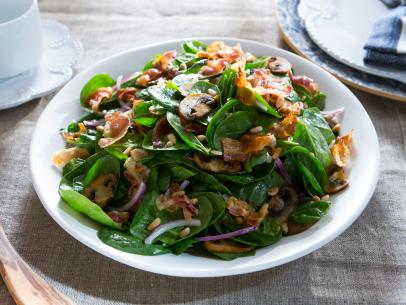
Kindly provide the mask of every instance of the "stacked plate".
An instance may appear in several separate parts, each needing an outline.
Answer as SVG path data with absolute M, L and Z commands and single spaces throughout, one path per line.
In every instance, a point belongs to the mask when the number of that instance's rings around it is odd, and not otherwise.
M 364 54 L 363 46 L 371 33 L 374 22 L 390 10 L 379 0 L 295 0 L 289 1 L 277 0 L 277 18 L 282 35 L 286 41 L 294 50 L 325 68 L 345 82 L 366 91 L 394 99 L 406 101 L 406 71 L 404 71 L 364 64 L 363 60 Z

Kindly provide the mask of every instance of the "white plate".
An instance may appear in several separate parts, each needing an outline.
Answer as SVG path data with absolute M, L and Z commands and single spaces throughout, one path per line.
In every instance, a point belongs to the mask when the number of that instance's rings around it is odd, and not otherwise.
M 42 20 L 42 28 L 44 43 L 44 54 L 37 66 L 26 72 L 8 79 L 0 79 L 0 109 L 5 109 L 15 107 L 31 100 L 45 95 L 55 90 L 68 81 L 73 76 L 73 67 L 79 62 L 82 52 L 82 47 L 79 41 L 72 38 L 67 27 L 59 22 L 48 20 Z
M 207 277 L 233 275 L 252 272 L 269 268 L 289 262 L 314 251 L 335 238 L 351 225 L 364 209 L 372 195 L 378 178 L 379 158 L 379 148 L 376 132 L 365 110 L 355 96 L 340 82 L 334 77 L 314 64 L 292 53 L 259 42 L 229 38 L 194 38 L 208 42 L 220 39 L 231 45 L 240 43 L 244 50 L 249 51 L 257 55 L 276 55 L 283 56 L 289 60 L 297 73 L 307 75 L 317 80 L 322 90 L 328 94 L 327 109 L 332 109 L 344 106 L 346 111 L 342 124 L 343 132 L 354 129 L 354 151 L 352 157 L 352 168 L 349 177 L 350 186 L 345 192 L 333 197 L 333 205 L 327 216 L 308 230 L 298 235 L 286 237 L 274 245 L 258 250 L 255 256 L 242 258 L 232 261 L 227 261 L 184 254 L 177 256 L 170 254 L 159 256 L 143 256 L 121 252 L 102 243 L 96 235 L 99 226 L 84 216 L 72 210 L 59 198 L 58 187 L 61 175 L 51 164 L 52 155 L 65 146 L 58 130 L 79 117 L 82 111 L 78 99 L 83 86 L 93 75 L 105 72 L 110 73 L 113 77 L 138 70 L 155 54 L 161 53 L 166 50 L 179 49 L 181 42 L 189 39 L 161 43 L 130 50 L 105 59 L 77 75 L 58 93 L 48 105 L 39 119 L 32 138 L 30 154 L 30 164 L 33 184 L 37 193 L 45 208 L 58 224 L 79 241 L 104 255 L 133 267 L 157 273 L 175 276 L 192 277 Z
M 377 0 L 301 0 L 298 9 L 299 14 L 304 21 L 308 34 L 319 47 L 328 54 L 337 60 L 347 65 L 364 72 L 371 74 L 396 80 L 401 82 L 406 83 L 406 71 L 402 71 L 394 69 L 364 64 L 363 60 L 365 53 L 363 47 L 372 31 L 374 22 L 389 12 L 389 10 L 381 1 Z

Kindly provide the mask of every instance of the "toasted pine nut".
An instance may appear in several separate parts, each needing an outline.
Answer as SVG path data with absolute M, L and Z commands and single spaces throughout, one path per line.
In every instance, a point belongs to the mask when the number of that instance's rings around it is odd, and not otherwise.
M 189 233 L 190 235 L 190 231 L 191 231 L 189 227 L 185 227 L 184 229 L 180 231 L 179 237 L 182 238 L 188 235 Z
M 184 63 L 183 63 L 179 65 L 179 70 L 186 70 L 187 69 L 187 65 Z
M 236 222 L 237 224 L 241 224 L 243 222 L 243 218 L 241 217 L 236 217 Z
M 279 190 L 279 187 L 275 186 L 272 186 L 268 191 L 268 195 L 270 196 L 274 196 L 278 194 Z
M 213 96 L 213 97 L 217 95 L 217 92 L 213 89 L 209 88 L 211 89 L 208 89 L 207 93 L 212 96 Z
M 104 126 L 98 126 L 97 125 L 96 130 L 103 133 L 104 131 Z
M 288 226 L 286 222 L 281 224 L 281 228 L 283 232 L 283 233 L 287 234 L 288 232 Z
M 204 135 L 199 135 L 197 136 L 198 140 L 202 142 L 206 140 L 206 136 Z
M 169 133 L 167 136 L 168 140 L 175 144 L 177 143 L 177 140 L 174 134 L 173 133 Z
M 148 225 L 147 229 L 151 231 L 152 230 L 153 230 L 161 224 L 161 220 L 160 218 L 156 218 Z
M 327 194 L 323 196 L 322 195 L 321 200 L 326 201 L 328 201 L 330 198 L 331 197 Z
M 320 197 L 318 196 L 314 196 L 311 198 L 315 201 L 320 201 Z
M 123 152 L 123 154 L 128 155 L 129 155 L 130 151 L 131 153 L 132 147 L 130 146 L 126 148 Z
M 211 150 L 211 152 L 213 155 L 217 155 L 220 156 L 224 154 L 220 151 L 216 150 Z
M 172 141 L 168 141 L 165 145 L 165 147 L 171 147 L 175 145 Z
M 255 134 L 259 133 L 263 131 L 263 127 L 261 126 L 257 126 L 255 127 L 250 129 L 249 131 L 251 134 Z

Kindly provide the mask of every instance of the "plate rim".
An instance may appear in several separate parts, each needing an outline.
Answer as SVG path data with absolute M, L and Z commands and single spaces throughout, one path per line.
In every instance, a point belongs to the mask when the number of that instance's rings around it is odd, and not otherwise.
M 375 95 L 402 102 L 406 102 L 406 96 L 401 96 L 394 94 L 389 93 L 376 89 L 358 84 L 346 78 L 339 75 L 332 69 L 327 69 L 314 62 L 311 57 L 307 56 L 295 43 L 284 30 L 282 24 L 281 17 L 278 11 L 278 1 L 275 1 L 275 17 L 278 31 L 284 42 L 298 55 L 310 61 L 319 67 L 328 72 L 341 81 L 347 85 L 362 91 Z
M 33 150 L 34 142 L 39 133 L 39 124 L 47 114 L 47 110 L 53 102 L 61 93 L 59 92 L 55 95 L 42 112 L 37 122 L 31 139 L 29 156 L 30 162 L 30 174 L 33 186 L 40 200 L 42 205 L 54 221 L 66 232 L 81 243 L 106 257 L 127 265 L 131 267 L 159 274 L 181 277 L 196 278 L 219 277 L 251 273 L 272 268 L 293 261 L 306 255 L 320 248 L 339 236 L 357 219 L 367 206 L 373 194 L 377 184 L 379 175 L 380 152 L 377 134 L 374 126 L 370 118 L 365 109 L 354 94 L 341 84 L 360 104 L 361 108 L 365 115 L 366 121 L 372 128 L 371 136 L 374 144 L 376 157 L 371 182 L 365 193 L 358 208 L 340 227 L 327 237 L 321 238 L 319 242 L 315 243 L 304 251 L 296 254 L 284 257 L 272 263 L 266 262 L 259 263 L 253 267 L 241 267 L 240 269 L 232 268 L 225 270 L 216 270 L 202 271 L 198 273 L 194 270 L 181 269 L 177 270 L 166 268 L 151 266 L 151 264 L 139 263 L 135 263 L 118 255 L 113 256 L 104 252 L 101 246 L 95 243 L 91 243 L 83 236 L 78 235 L 72 228 L 59 219 L 45 202 L 44 196 L 39 185 L 39 179 L 36 179 L 36 175 L 33 165 L 35 160 Z M 141 46 L 122 51 L 107 57 L 93 64 L 76 75 L 68 82 L 68 84 L 99 65 L 113 58 L 121 56 L 125 54 L 166 44 L 175 43 L 179 43 L 190 40 L 226 40 L 245 43 L 256 44 L 261 47 L 277 49 L 284 53 L 290 53 L 294 56 L 301 57 L 291 52 L 262 42 L 251 40 L 229 37 L 191 37 L 164 41 Z M 320 69 L 325 73 L 330 73 L 312 62 L 310 63 L 318 69 Z M 122 253 L 121 251 L 112 248 L 112 250 Z

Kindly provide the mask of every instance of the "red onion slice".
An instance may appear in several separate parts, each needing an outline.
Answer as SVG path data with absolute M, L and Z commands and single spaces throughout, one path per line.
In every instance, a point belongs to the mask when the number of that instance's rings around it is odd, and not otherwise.
M 278 159 L 275 159 L 275 164 L 278 169 L 280 173 L 288 184 L 290 185 L 294 185 L 293 184 L 291 180 L 290 176 L 288 172 L 280 158 L 276 158 Z
M 344 113 L 345 108 L 343 107 L 341 107 L 336 109 L 328 111 L 320 111 L 321 114 L 325 117 L 334 117 L 338 120 L 336 121 L 341 121 L 342 117 Z
M 128 211 L 132 209 L 142 198 L 144 195 L 146 188 L 146 184 L 143 182 L 141 182 L 137 190 L 133 196 L 128 203 L 127 203 L 123 206 L 115 210 L 120 211 Z
M 123 75 L 119 75 L 116 81 L 115 89 L 118 90 L 121 88 L 122 81 L 123 79 Z
M 253 231 L 256 231 L 258 227 L 254 226 L 249 226 L 236 231 L 231 232 L 217 235 L 207 236 L 196 238 L 197 241 L 212 241 L 225 239 L 239 236 L 244 235 Z
M 193 219 L 189 221 L 183 220 L 177 220 L 166 223 L 159 226 L 155 229 L 153 231 L 145 240 L 144 243 L 147 245 L 151 245 L 154 240 L 161 235 L 170 230 L 177 227 L 190 226 L 201 226 L 201 222 L 200 219 Z
M 104 125 L 105 124 L 105 120 L 103 119 L 99 119 L 101 120 L 89 120 L 91 121 L 85 120 L 83 122 L 84 126 L 88 128 L 93 128 L 93 129 L 97 127 L 98 126 Z
M 186 180 L 184 180 L 180 185 L 179 189 L 180 191 L 184 191 L 186 187 L 190 184 L 190 181 Z

